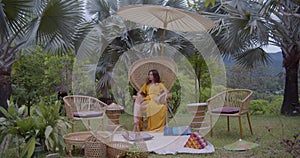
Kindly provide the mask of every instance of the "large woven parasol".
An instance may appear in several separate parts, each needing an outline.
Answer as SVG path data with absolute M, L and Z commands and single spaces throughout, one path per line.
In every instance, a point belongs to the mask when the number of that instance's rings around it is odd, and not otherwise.
M 162 53 L 164 50 L 164 45 L 165 31 L 168 30 L 183 32 L 200 32 L 208 30 L 216 25 L 209 19 L 204 17 L 199 14 L 195 13 L 185 10 L 175 8 L 166 6 L 152 5 L 130 5 L 120 8 L 117 13 L 117 14 L 126 19 L 131 21 L 149 26 L 160 28 L 164 29 L 162 40 Z
M 176 80 L 177 66 L 175 62 L 171 59 L 166 57 L 151 57 L 153 58 L 140 59 L 133 63 L 130 69 L 128 74 L 131 85 L 137 90 L 140 90 L 143 84 L 147 81 L 148 77 L 148 72 L 153 69 L 156 69 L 159 73 L 162 82 L 166 87 L 166 88 L 170 90 Z

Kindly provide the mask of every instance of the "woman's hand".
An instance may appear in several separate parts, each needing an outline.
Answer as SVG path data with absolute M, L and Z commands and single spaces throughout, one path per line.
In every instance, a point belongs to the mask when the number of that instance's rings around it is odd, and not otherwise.
M 160 97 L 157 97 L 153 100 L 157 103 L 159 103 L 160 99 Z

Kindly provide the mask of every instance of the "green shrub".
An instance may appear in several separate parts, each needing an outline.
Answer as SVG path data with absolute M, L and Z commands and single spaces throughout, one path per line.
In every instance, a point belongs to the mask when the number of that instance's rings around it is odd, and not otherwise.
M 274 96 L 269 104 L 268 103 L 267 109 L 269 114 L 280 114 L 280 110 L 283 102 L 283 96 L 281 95 L 277 95 L 279 96 Z
M 18 107 L 18 105 L 14 103 L 11 98 L 10 104 L 7 110 L 0 106 L 0 111 L 6 116 L 1 118 L 0 119 L 0 140 L 4 140 L 4 143 L 0 143 L 0 156 L 1 158 L 6 151 L 4 147 L 5 143 L 10 143 L 8 150 L 15 148 L 17 152 L 17 157 L 32 157 L 37 145 L 40 145 L 45 151 L 54 152 L 58 149 L 62 152 L 65 146 L 63 139 L 63 135 L 67 133 L 67 128 L 71 126 L 69 124 L 64 116 L 60 116 L 60 106 L 61 102 L 53 100 L 42 100 L 37 104 L 33 106 L 32 111 L 32 115 L 29 116 L 24 113 L 26 108 L 25 105 Z
M 250 103 L 249 110 L 251 115 L 256 114 L 265 114 L 267 112 L 267 108 L 266 108 L 268 104 L 268 101 L 264 100 L 252 100 Z

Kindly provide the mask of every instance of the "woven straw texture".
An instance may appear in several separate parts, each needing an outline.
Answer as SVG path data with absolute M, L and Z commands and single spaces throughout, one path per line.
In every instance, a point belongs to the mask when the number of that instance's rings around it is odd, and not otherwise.
M 159 73 L 162 83 L 167 87 L 165 88 L 170 89 L 173 85 L 176 80 L 177 66 L 175 62 L 171 59 L 166 57 L 155 57 L 151 58 L 141 59 L 133 63 L 129 71 L 129 72 L 128 76 L 132 86 L 137 90 L 139 90 L 144 83 L 147 82 L 148 76 L 148 72 L 153 69 L 156 69 Z
M 122 126 L 118 125 L 113 132 L 111 136 L 111 138 L 107 144 L 107 157 L 110 158 L 125 158 L 126 156 L 127 151 L 128 153 L 129 147 L 132 145 L 128 142 L 117 141 L 113 141 L 113 138 L 117 131 L 117 130 Z
M 126 153 L 127 153 L 131 145 L 129 142 L 116 141 L 112 141 L 107 144 L 107 154 L 108 158 L 122 158 L 126 157 Z
M 105 142 L 103 142 L 94 136 L 90 136 L 89 139 L 88 137 L 85 143 L 84 154 L 86 158 L 102 158 L 106 157 L 107 153 L 106 146 Z
M 208 99 L 206 102 L 208 106 L 209 114 L 212 115 L 225 116 L 229 118 L 231 116 L 238 117 L 239 124 L 240 130 L 240 138 L 243 138 L 243 135 L 241 117 L 244 114 L 248 115 L 247 116 L 248 122 L 251 135 L 253 135 L 253 134 L 249 113 L 249 107 L 252 94 L 253 96 L 253 91 L 248 89 L 232 89 L 234 90 L 230 90 L 224 91 Z M 226 108 L 226 109 L 230 108 L 239 109 L 235 112 L 231 113 L 222 113 L 224 112 L 216 113 L 214 111 L 215 109 L 219 109 L 221 108 L 222 109 Z M 210 117 L 210 128 L 211 126 L 210 134 L 212 137 L 213 133 L 212 122 L 212 117 Z M 229 119 L 227 119 L 227 120 L 228 132 L 230 127 L 229 124 Z
M 101 101 L 96 98 L 88 96 L 76 95 L 72 95 L 68 96 L 65 96 L 63 99 L 65 103 L 66 109 L 66 113 L 68 118 L 70 119 L 74 119 L 74 117 L 73 112 L 88 111 L 95 111 L 104 112 L 105 114 L 105 110 L 107 106 L 108 105 Z
M 208 110 L 211 111 L 217 108 L 223 107 L 234 107 L 239 108 L 239 112 L 238 113 L 230 114 L 237 116 L 248 112 L 249 110 L 249 106 L 252 94 L 253 94 L 253 91 L 248 89 L 232 89 L 234 90 L 230 90 L 224 91 L 212 97 L 207 100 Z M 216 114 L 219 115 L 224 115 L 222 114 Z
M 65 105 L 67 118 L 73 122 L 75 121 L 73 120 L 83 120 L 98 119 L 102 119 L 103 121 L 104 116 L 107 106 L 108 105 L 101 101 L 96 98 L 88 96 L 78 95 L 69 95 L 71 96 L 66 96 L 63 98 Z M 78 117 L 74 117 L 74 113 L 77 112 L 99 112 L 104 114 L 102 116 L 90 117 L 84 118 Z M 72 132 L 74 132 L 74 123 L 72 123 Z
M 105 131 L 100 131 L 92 132 L 92 136 L 89 137 L 85 142 L 85 157 L 88 158 L 99 158 L 110 157 L 111 153 L 111 148 L 109 145 L 111 141 L 112 143 L 113 137 L 113 136 L 120 127 L 120 125 L 116 126 L 112 133 Z M 114 150 L 113 152 L 115 152 Z M 109 155 L 108 153 L 109 151 Z

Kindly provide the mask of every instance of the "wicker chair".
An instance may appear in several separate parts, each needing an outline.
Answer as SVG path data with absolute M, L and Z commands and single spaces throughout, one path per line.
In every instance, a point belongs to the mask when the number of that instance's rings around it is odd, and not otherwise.
M 229 117 L 238 117 L 240 133 L 240 138 L 244 137 L 243 136 L 241 118 L 242 115 L 245 114 L 247 115 L 248 122 L 251 134 L 252 136 L 253 134 L 249 114 L 249 106 L 251 98 L 253 91 L 246 89 L 233 89 L 235 90 L 230 90 L 224 91 L 212 97 L 206 101 L 207 105 L 208 105 L 208 109 L 210 116 L 210 125 L 211 129 L 210 132 L 211 138 L 213 134 L 212 123 L 212 116 L 215 115 L 221 116 L 225 116 L 227 117 L 227 121 L 228 131 L 230 130 L 230 124 Z
M 164 57 L 155 57 L 151 58 L 141 59 L 133 63 L 129 71 L 129 80 L 132 86 L 138 91 L 147 80 L 148 78 L 148 71 L 152 69 L 156 69 L 159 73 L 162 81 L 167 89 L 171 89 L 176 80 L 177 66 L 175 62 L 171 59 Z
M 153 57 L 151 58 L 147 58 L 138 60 L 132 64 L 131 68 L 130 66 L 128 77 L 129 75 L 129 80 L 131 84 L 134 88 L 135 90 L 139 91 L 143 84 L 147 81 L 148 77 L 148 74 L 149 70 L 156 69 L 160 75 L 161 81 L 169 91 L 171 89 L 176 80 L 177 66 L 175 62 L 171 59 L 166 57 Z M 171 100 L 171 94 L 166 95 L 161 102 L 165 104 L 165 105 L 169 105 Z M 168 113 L 169 113 L 174 116 L 169 106 L 167 106 L 166 121 L 166 125 L 168 122 Z M 132 97 L 135 99 L 136 95 Z M 175 117 L 174 120 L 176 122 Z
M 106 109 L 108 105 L 104 103 L 96 98 L 88 96 L 78 95 L 69 95 L 71 96 L 66 96 L 63 98 L 65 105 L 67 118 L 72 121 L 72 132 L 74 132 L 74 121 L 77 120 L 88 120 L 88 125 L 90 125 L 90 124 L 89 120 L 94 119 L 101 119 L 102 123 L 102 127 L 104 126 L 104 122 L 103 121 L 105 114 Z

